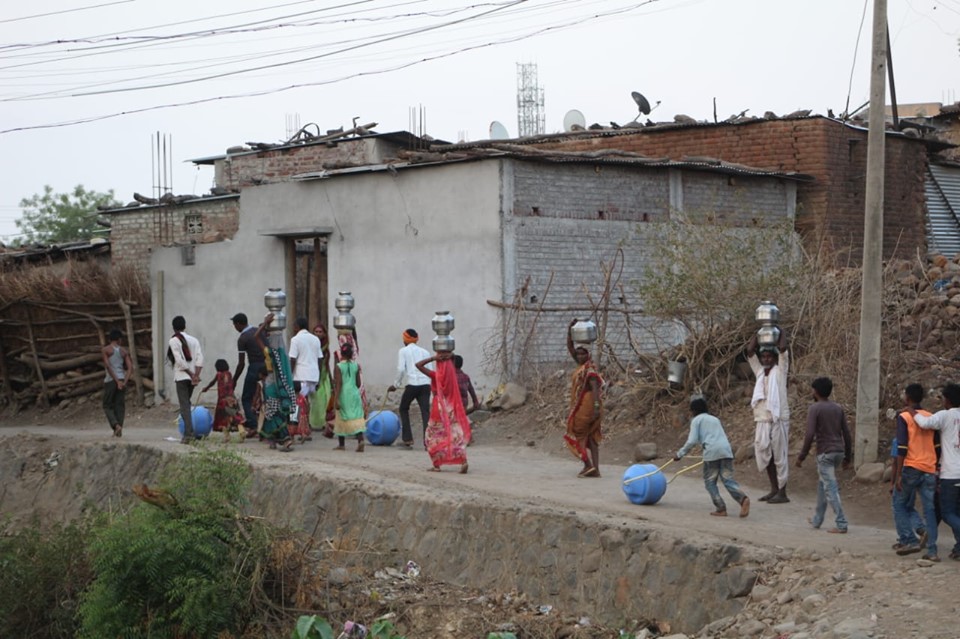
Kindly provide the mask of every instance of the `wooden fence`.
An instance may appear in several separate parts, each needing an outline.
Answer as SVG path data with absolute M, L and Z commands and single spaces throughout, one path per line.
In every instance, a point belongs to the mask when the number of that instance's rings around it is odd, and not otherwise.
M 2 385 L 2 396 L 6 403 L 19 409 L 34 404 L 45 408 L 69 398 L 91 394 L 103 388 L 105 373 L 100 349 L 108 343 L 107 335 L 114 328 L 124 333 L 123 346 L 128 349 L 135 365 L 131 377 L 136 391 L 132 399 L 137 406 L 143 403 L 144 389 L 152 390 L 151 311 L 134 302 L 121 299 L 113 302 L 52 302 L 24 299 L 10 302 L 0 308 L 0 381 Z

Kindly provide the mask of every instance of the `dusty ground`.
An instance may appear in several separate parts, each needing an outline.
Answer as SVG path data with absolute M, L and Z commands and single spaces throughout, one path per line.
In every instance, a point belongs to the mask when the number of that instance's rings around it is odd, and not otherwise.
M 805 522 L 814 507 L 815 467 L 794 471 L 790 487 L 791 503 L 773 506 L 756 502 L 748 519 L 710 517 L 711 504 L 695 471 L 677 479 L 657 506 L 630 505 L 621 492 L 620 477 L 632 460 L 634 445 L 640 441 L 657 441 L 663 462 L 686 438 L 683 422 L 638 428 L 623 421 L 611 424 L 603 449 L 603 477 L 595 480 L 576 479 L 578 463 L 560 446 L 562 399 L 555 402 L 537 402 L 508 413 L 495 414 L 476 428 L 476 443 L 469 449 L 470 475 L 424 473 L 429 463 L 424 452 L 370 446 L 364 454 L 334 452 L 329 441 L 319 437 L 285 456 L 253 442 L 241 445 L 255 463 L 279 472 L 323 472 L 331 467 L 346 468 L 360 481 L 380 482 L 386 476 L 413 487 L 412 495 L 444 492 L 465 499 L 480 493 L 506 506 L 523 508 L 525 504 L 565 511 L 589 511 L 614 521 L 640 517 L 661 526 L 682 529 L 686 537 L 705 536 L 773 547 L 782 560 L 762 581 L 746 610 L 735 619 L 718 621 L 710 636 L 813 637 L 958 637 L 956 593 L 960 584 L 960 563 L 947 560 L 933 565 L 894 555 L 889 546 L 895 541 L 886 486 L 854 484 L 849 474 L 843 479 L 843 496 L 851 526 L 849 535 L 840 536 L 812 530 Z M 523 637 L 617 637 L 616 630 L 588 624 L 589 610 L 554 610 L 539 614 L 549 602 L 529 602 L 516 593 L 476 593 L 431 582 L 428 574 L 413 580 L 390 573 L 350 582 L 358 591 L 386 593 L 403 613 L 396 621 L 413 637 L 473 637 L 494 630 L 520 630 Z M 86 441 L 111 440 L 95 399 L 61 409 L 2 417 L 0 436 L 21 436 L 24 431 L 58 440 L 63 437 Z M 130 410 L 122 443 L 134 442 L 180 452 L 185 448 L 164 438 L 175 434 L 175 408 L 166 405 L 146 410 Z M 736 465 L 738 478 L 754 498 L 763 492 L 764 484 L 751 461 Z M 747 427 L 730 419 L 731 440 L 743 444 Z M 953 541 L 945 525 L 941 529 L 941 553 L 945 558 Z M 651 625 L 651 629 L 669 635 L 669 625 Z M 34 438 L 23 438 L 26 446 L 44 446 Z M 344 615 L 370 612 L 344 608 Z

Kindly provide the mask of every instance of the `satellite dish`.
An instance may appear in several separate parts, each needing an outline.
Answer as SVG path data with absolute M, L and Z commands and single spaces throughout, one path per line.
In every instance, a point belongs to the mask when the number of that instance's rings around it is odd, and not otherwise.
M 490 139 L 495 140 L 502 140 L 511 138 L 508 131 L 504 125 L 500 122 L 495 120 L 491 122 L 489 129 Z
M 634 91 L 630 94 L 637 105 L 641 114 L 648 115 L 651 111 L 651 107 L 647 99 L 640 92 Z
M 585 129 L 586 120 L 583 113 L 575 108 L 566 113 L 563 119 L 563 129 L 567 132 L 576 131 Z

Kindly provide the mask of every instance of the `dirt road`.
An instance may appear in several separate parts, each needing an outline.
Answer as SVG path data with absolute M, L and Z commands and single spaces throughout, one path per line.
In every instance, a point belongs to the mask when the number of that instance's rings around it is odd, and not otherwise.
M 783 560 L 776 570 L 762 580 L 745 612 L 728 621 L 727 631 L 718 625 L 719 636 L 856 637 L 957 637 L 955 592 L 960 584 L 960 564 L 946 559 L 953 541 L 947 526 L 941 526 L 941 564 L 918 563 L 917 556 L 899 558 L 889 549 L 896 537 L 891 525 L 863 525 L 852 516 L 849 535 L 835 535 L 813 529 L 806 523 L 814 508 L 812 496 L 794 493 L 789 504 L 769 505 L 758 501 L 760 490 L 746 487 L 754 502 L 748 519 L 709 517 L 712 506 L 696 470 L 675 479 L 660 502 L 653 506 L 630 505 L 620 488 L 625 465 L 603 465 L 603 478 L 579 479 L 577 460 L 548 452 L 557 442 L 495 440 L 479 429 L 478 443 L 468 449 L 470 473 L 462 476 L 453 468 L 440 473 L 427 472 L 430 463 L 425 451 L 367 445 L 365 453 L 332 450 L 334 443 L 319 436 L 288 454 L 270 450 L 260 443 L 227 444 L 244 451 L 255 465 L 282 473 L 336 474 L 371 486 L 388 487 L 409 495 L 461 501 L 481 496 L 505 507 L 522 509 L 528 506 L 595 516 L 615 523 L 639 517 L 689 539 L 701 537 L 770 548 Z M 0 423 L 0 437 L 15 436 L 22 432 L 54 438 L 146 445 L 173 452 L 186 452 L 189 448 L 168 439 L 177 437 L 172 409 L 167 406 L 141 412 L 129 418 L 122 439 L 115 441 L 97 413 L 65 419 L 55 411 Z M 214 434 L 208 445 L 223 446 L 220 434 Z M 696 459 L 670 465 L 667 471 L 682 468 Z M 725 495 L 732 515 L 736 505 Z M 904 602 L 913 609 L 903 615 Z M 833 635 L 820 634 L 829 628 Z

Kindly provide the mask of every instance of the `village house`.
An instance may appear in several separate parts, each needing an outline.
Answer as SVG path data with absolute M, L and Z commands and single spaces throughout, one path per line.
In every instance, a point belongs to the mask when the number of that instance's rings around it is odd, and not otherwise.
M 539 300 L 560 308 L 582 308 L 587 316 L 589 297 L 603 289 L 601 262 L 611 260 L 623 248 L 625 282 L 641 277 L 648 244 L 670 216 L 711 211 L 717 222 L 749 229 L 793 220 L 798 184 L 810 178 L 792 171 L 771 171 L 713 161 L 651 159 L 628 153 L 579 153 L 506 146 L 434 152 L 408 133 L 363 135 L 263 149 L 243 149 L 197 162 L 214 164 L 219 188 L 240 190 L 215 202 L 188 200 L 179 205 L 186 220 L 198 205 L 237 206 L 236 231 L 214 241 L 198 241 L 210 231 L 202 214 L 196 243 L 152 249 L 149 261 L 153 294 L 155 353 L 164 352 L 171 317 L 182 313 L 187 318 L 187 330 L 201 339 L 208 359 L 223 357 L 235 362 L 236 334 L 228 318 L 240 310 L 255 321 L 264 314 L 263 295 L 270 287 L 284 288 L 288 298 L 287 316 L 326 322 L 337 290 L 349 290 L 355 297 L 361 360 L 367 385 L 380 389 L 392 383 L 401 331 L 410 326 L 424 334 L 423 344 L 429 348 L 433 312 L 447 309 L 455 315 L 457 349 L 484 390 L 501 380 L 497 371 L 517 371 L 521 350 L 528 363 L 555 362 L 565 357 L 565 326 L 574 313 L 543 312 L 534 335 L 518 336 L 506 323 L 512 307 L 536 307 Z M 608 341 L 626 357 L 631 352 L 625 322 L 644 322 L 638 312 L 608 326 Z M 173 383 L 159 356 L 154 367 L 159 390 L 170 396 Z M 114 212 L 114 216 L 151 215 L 142 209 Z
M 651 238 L 665 220 L 710 212 L 711 221 L 747 229 L 790 220 L 809 247 L 833 249 L 840 263 L 858 264 L 862 241 L 866 130 L 857 124 L 804 115 L 714 123 L 664 123 L 645 127 L 580 131 L 512 140 L 495 140 L 456 144 L 425 140 L 406 132 L 376 134 L 372 127 L 228 149 L 225 154 L 193 160 L 214 167 L 216 185 L 212 195 L 111 211 L 114 261 L 149 265 L 154 298 L 155 353 L 164 351 L 171 316 L 182 313 L 209 353 L 235 362 L 235 334 L 227 318 L 241 310 L 254 321 L 263 314 L 262 295 L 271 286 L 286 289 L 289 315 L 327 324 L 337 290 L 350 290 L 356 298 L 361 359 L 368 383 L 378 388 L 390 384 L 401 330 L 411 326 L 430 338 L 429 321 L 435 311 L 450 310 L 458 320 L 454 336 L 472 374 L 487 386 L 527 365 L 564 359 L 564 324 L 602 289 L 603 267 L 623 248 L 625 282 L 640 279 Z M 912 257 L 931 246 L 938 230 L 927 220 L 928 155 L 951 146 L 938 140 L 892 131 L 888 133 L 884 255 Z M 674 329 L 652 325 L 639 312 L 619 314 L 608 333 L 613 351 L 629 359 L 632 349 L 655 350 L 680 337 Z M 540 306 L 551 310 L 536 315 L 537 332 L 517 319 Z M 637 309 L 638 300 L 617 296 L 620 306 Z M 155 374 L 162 378 L 162 363 L 158 357 Z

